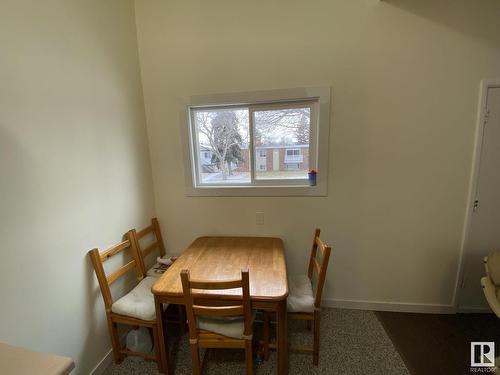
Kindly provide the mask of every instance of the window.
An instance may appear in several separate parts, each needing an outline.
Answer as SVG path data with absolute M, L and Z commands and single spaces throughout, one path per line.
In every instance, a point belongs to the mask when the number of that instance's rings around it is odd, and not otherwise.
M 197 186 L 219 186 L 258 185 L 267 181 L 277 181 L 281 184 L 289 184 L 289 180 L 296 184 L 307 185 L 309 166 L 308 159 L 304 160 L 301 150 L 307 155 L 310 151 L 311 118 L 315 113 L 315 100 L 301 102 L 268 103 L 253 105 L 218 107 L 194 107 L 190 108 L 194 136 L 193 141 L 195 148 L 209 149 L 213 156 L 208 162 L 206 158 L 197 160 L 195 168 L 197 172 L 196 178 Z M 269 170 L 262 164 L 259 158 L 265 157 L 268 149 L 274 151 L 270 155 L 272 166 Z M 212 165 L 211 169 L 207 169 L 207 164 Z M 266 147 L 258 151 L 256 147 Z M 287 163 L 296 163 L 288 167 Z
M 185 121 L 186 139 L 189 149 L 185 151 L 186 168 L 188 172 L 185 178 L 189 195 L 326 195 L 326 179 L 328 155 L 329 101 L 329 88 L 276 90 L 263 92 L 192 97 L 187 104 Z M 308 173 L 311 168 L 318 171 L 317 186 L 309 186 Z
M 213 156 L 210 169 L 206 169 L 206 160 L 198 160 L 197 171 L 197 185 L 222 185 L 245 184 L 251 183 L 251 175 L 249 165 L 249 126 L 248 109 L 243 107 L 232 107 L 226 108 L 208 107 L 206 108 L 192 108 L 191 113 L 194 131 L 194 147 L 210 149 Z

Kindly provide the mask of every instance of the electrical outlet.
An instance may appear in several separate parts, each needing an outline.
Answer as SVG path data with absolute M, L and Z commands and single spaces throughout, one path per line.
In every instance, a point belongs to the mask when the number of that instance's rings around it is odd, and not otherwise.
M 257 212 L 256 213 L 256 224 L 259 225 L 264 225 L 264 212 L 259 211 Z

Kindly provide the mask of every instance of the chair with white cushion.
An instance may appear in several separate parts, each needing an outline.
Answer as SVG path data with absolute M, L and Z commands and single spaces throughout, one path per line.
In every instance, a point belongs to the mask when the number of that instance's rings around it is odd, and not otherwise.
M 161 258 L 166 258 L 166 251 L 159 224 L 157 218 L 152 218 L 150 225 L 138 231 L 132 228 L 131 235 L 137 248 L 140 262 L 139 265 L 144 275 L 159 278 L 163 273 L 157 272 L 159 263 L 154 264 L 151 268 L 146 269 L 146 258 L 156 250 Z M 149 236 L 153 237 L 152 241 L 143 244 Z
M 240 348 L 245 350 L 246 362 L 246 375 L 253 375 L 252 342 L 252 329 L 253 317 L 251 307 L 249 279 L 249 270 L 241 270 L 241 279 L 226 281 L 201 281 L 191 280 L 187 269 L 180 272 L 189 326 L 189 338 L 192 360 L 192 371 L 194 375 L 198 375 L 201 373 L 199 353 L 199 348 Z M 209 293 L 215 290 L 233 289 L 241 287 L 242 291 L 241 299 L 227 301 L 220 299 L 220 295 Z
M 138 257 L 140 262 L 139 265 L 144 276 L 147 277 L 160 278 L 165 270 L 161 268 L 160 264 L 156 262 L 153 266 L 147 269 L 146 264 L 147 257 L 154 253 L 155 250 L 158 250 L 158 254 L 163 260 L 171 257 L 166 255 L 166 250 L 160 228 L 159 222 L 157 218 L 152 218 L 150 225 L 138 231 L 135 229 L 130 230 L 131 241 L 133 241 L 137 249 Z M 184 307 L 183 305 L 177 305 L 177 315 L 167 321 L 178 323 L 180 334 L 183 335 L 185 331 L 186 317 Z M 148 242 L 146 242 L 149 236 L 153 238 Z
M 485 269 L 486 271 L 486 276 L 481 279 L 482 288 L 485 295 L 486 299 L 490 306 L 493 312 L 500 318 L 500 250 L 492 252 L 489 256 L 484 258 Z
M 500 250 L 496 250 L 484 258 L 485 269 L 486 271 L 486 276 L 481 279 L 481 283 L 485 297 L 493 312 L 500 318 Z M 497 366 L 500 362 L 500 356 L 495 359 Z M 500 374 L 500 369 L 497 369 L 495 374 Z
M 316 367 L 319 363 L 320 335 L 320 316 L 321 298 L 331 251 L 331 248 L 324 243 L 320 238 L 320 229 L 316 229 L 313 241 L 308 270 L 307 274 L 298 275 L 289 279 L 289 294 L 287 300 L 287 315 L 289 319 L 306 320 L 308 327 L 313 323 L 313 347 L 294 346 L 290 347 L 290 351 L 310 353 L 313 355 L 313 363 Z M 264 315 L 264 331 L 263 338 L 265 359 L 269 359 L 269 339 L 270 321 L 273 313 L 266 312 Z M 320 251 L 321 257 L 318 256 L 318 248 Z
M 105 307 L 109 331 L 111 338 L 114 359 L 115 363 L 120 363 L 127 355 L 138 356 L 156 361 L 161 373 L 161 355 L 158 344 L 159 336 L 155 307 L 154 297 L 150 289 L 157 279 L 152 277 L 144 277 L 139 262 L 138 250 L 132 237 L 132 232 L 128 231 L 126 240 L 101 253 L 96 248 L 88 252 L 97 277 L 103 298 Z M 129 351 L 121 346 L 117 328 L 118 323 L 133 326 L 143 326 L 149 328 L 153 334 L 155 354 Z M 110 289 L 110 285 L 131 270 L 135 270 L 139 283 L 128 293 L 114 302 Z M 127 263 L 108 275 L 104 271 L 103 262 L 127 249 L 130 249 L 132 257 Z

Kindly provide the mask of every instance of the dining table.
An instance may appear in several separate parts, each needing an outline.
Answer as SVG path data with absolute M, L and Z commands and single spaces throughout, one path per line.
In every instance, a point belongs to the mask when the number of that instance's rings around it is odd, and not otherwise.
M 159 341 L 161 357 L 160 373 L 172 374 L 169 358 L 168 344 L 164 338 L 163 304 L 185 304 L 180 276 L 181 270 L 188 270 L 193 280 L 214 281 L 223 281 L 241 278 L 241 269 L 248 268 L 249 272 L 251 304 L 253 309 L 274 312 L 276 316 L 276 331 L 277 373 L 281 375 L 288 373 L 287 312 L 286 313 L 288 290 L 287 273 L 283 242 L 280 238 L 266 237 L 215 237 L 200 237 L 194 240 L 162 275 L 151 289 L 154 296 L 157 320 L 160 334 Z M 229 289 L 214 291 L 200 291 L 199 298 L 211 293 L 217 293 L 212 298 L 217 298 L 220 303 L 228 305 L 241 298 L 241 291 L 237 289 Z

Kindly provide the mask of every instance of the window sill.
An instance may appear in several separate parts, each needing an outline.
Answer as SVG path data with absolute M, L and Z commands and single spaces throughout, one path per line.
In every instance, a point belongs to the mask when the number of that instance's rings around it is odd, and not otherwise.
M 239 197 L 243 196 L 254 197 L 279 196 L 327 196 L 327 191 L 326 184 L 319 184 L 315 186 L 303 185 L 277 186 L 237 186 L 215 187 L 211 186 L 191 188 L 186 188 L 186 196 L 198 196 L 202 197 L 211 196 L 234 197 Z

